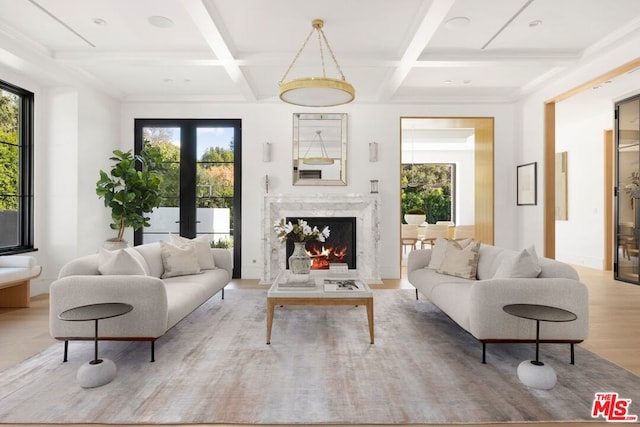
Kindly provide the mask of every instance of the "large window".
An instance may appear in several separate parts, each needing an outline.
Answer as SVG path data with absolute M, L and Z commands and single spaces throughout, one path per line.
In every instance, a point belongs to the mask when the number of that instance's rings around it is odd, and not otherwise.
M 427 223 L 434 224 L 438 221 L 451 221 L 455 219 L 455 198 L 453 194 L 455 187 L 455 164 L 403 164 L 401 171 L 401 199 L 403 215 L 412 209 L 419 209 L 425 212 Z
M 32 177 L 33 165 L 33 93 L 7 83 L 0 80 L 0 254 L 16 253 L 29 251 L 33 250 L 33 181 Z

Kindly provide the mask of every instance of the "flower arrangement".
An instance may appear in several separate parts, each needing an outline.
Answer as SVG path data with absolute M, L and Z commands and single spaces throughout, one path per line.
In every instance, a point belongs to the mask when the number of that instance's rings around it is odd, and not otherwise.
M 274 224 L 274 229 L 280 241 L 283 242 L 290 240 L 293 242 L 298 242 L 317 241 L 324 242 L 329 237 L 330 233 L 329 226 L 324 226 L 320 231 L 317 226 L 312 227 L 305 221 L 302 219 L 298 219 L 296 224 L 294 224 L 290 221 L 286 223 L 284 219 L 281 219 Z

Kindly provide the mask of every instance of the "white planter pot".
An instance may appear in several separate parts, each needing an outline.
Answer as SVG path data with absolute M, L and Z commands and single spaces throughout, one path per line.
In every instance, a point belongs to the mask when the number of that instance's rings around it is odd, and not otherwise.
M 109 239 L 110 240 L 106 240 L 103 244 L 103 248 L 106 250 L 111 251 L 128 248 L 129 246 L 128 242 L 124 240 L 120 241 Z
M 406 223 L 409 224 L 415 225 L 419 225 L 426 221 L 426 215 L 424 214 L 405 214 L 404 217 Z

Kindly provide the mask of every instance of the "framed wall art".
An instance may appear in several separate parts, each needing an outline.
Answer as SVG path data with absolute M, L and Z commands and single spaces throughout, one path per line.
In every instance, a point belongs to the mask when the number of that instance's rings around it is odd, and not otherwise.
M 517 166 L 517 206 L 532 205 L 537 205 L 537 162 L 530 163 Z

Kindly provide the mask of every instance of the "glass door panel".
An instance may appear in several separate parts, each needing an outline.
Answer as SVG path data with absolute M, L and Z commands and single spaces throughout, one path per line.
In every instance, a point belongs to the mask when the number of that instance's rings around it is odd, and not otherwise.
M 234 151 L 235 131 L 233 127 L 198 127 L 196 131 L 197 144 L 196 181 L 196 235 L 208 235 L 213 247 L 228 248 L 233 248 L 234 188 L 235 164 Z
M 634 283 L 640 283 L 639 272 L 640 248 L 640 157 L 639 144 L 640 122 L 640 96 L 616 104 L 616 137 L 617 159 L 617 186 L 616 221 L 617 251 L 616 249 L 614 273 L 616 279 Z
M 169 241 L 169 233 L 180 234 L 180 180 L 181 154 L 180 150 L 181 132 L 180 127 L 145 127 L 142 129 L 143 135 L 143 143 L 145 147 L 152 147 L 161 151 L 165 170 L 161 189 L 162 195 L 161 205 L 150 214 L 150 227 L 143 228 L 143 243 L 156 242 L 160 240 Z

